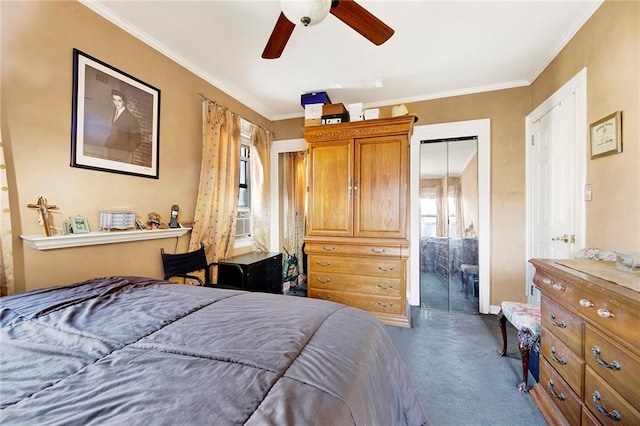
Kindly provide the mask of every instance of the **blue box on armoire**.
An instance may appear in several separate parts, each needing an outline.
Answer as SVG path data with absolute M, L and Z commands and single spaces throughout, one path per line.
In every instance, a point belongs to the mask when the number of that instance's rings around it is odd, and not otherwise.
M 318 92 L 306 93 L 301 95 L 301 105 L 303 108 L 308 104 L 331 104 L 331 100 L 326 92 L 322 91 L 323 92 Z

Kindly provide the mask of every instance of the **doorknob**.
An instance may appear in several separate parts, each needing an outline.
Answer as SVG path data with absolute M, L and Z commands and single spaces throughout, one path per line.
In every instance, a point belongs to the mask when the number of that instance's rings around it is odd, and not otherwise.
M 570 243 L 575 243 L 575 235 L 568 236 L 570 235 L 567 234 L 565 234 L 561 236 L 554 237 L 550 240 L 555 241 L 562 241 L 566 243 L 572 242 Z

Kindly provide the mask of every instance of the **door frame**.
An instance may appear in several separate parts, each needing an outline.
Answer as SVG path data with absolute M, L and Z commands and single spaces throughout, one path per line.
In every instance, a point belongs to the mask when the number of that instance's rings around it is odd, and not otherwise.
M 420 252 L 420 214 L 419 191 L 420 159 L 420 140 L 442 139 L 472 136 L 476 136 L 478 140 L 478 218 L 479 280 L 479 312 L 485 314 L 490 313 L 490 208 L 490 119 L 474 120 L 415 126 L 410 145 L 410 242 L 409 272 L 409 301 L 412 306 L 420 306 L 420 264 L 419 260 Z
M 281 250 L 279 239 L 280 231 L 279 216 L 281 199 L 279 195 L 279 153 L 307 151 L 307 144 L 305 138 L 292 139 L 273 141 L 270 151 L 270 231 L 269 251 L 274 252 L 280 252 Z
M 526 211 L 526 230 L 525 259 L 526 269 L 525 292 L 529 303 L 539 304 L 539 294 L 532 294 L 531 287 L 533 283 L 534 267 L 527 261 L 533 256 L 534 248 L 533 205 L 532 153 L 530 148 L 534 135 L 534 124 L 570 94 L 575 92 L 575 129 L 574 133 L 575 163 L 575 185 L 574 189 L 575 205 L 574 217 L 575 221 L 575 247 L 584 248 L 586 239 L 586 208 L 585 201 L 582 195 L 586 180 L 587 138 L 587 71 L 586 66 L 529 114 L 525 120 L 525 137 Z

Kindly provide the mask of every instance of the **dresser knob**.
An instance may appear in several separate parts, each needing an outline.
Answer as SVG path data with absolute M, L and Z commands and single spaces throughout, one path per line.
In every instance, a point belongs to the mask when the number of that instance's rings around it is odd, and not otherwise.
M 335 249 L 335 247 L 332 247 L 322 246 L 322 249 L 326 251 L 334 251 Z
M 383 283 L 378 283 L 377 286 L 381 289 L 393 289 L 394 287 L 394 285 L 392 284 L 386 285 Z
M 319 266 L 323 267 L 327 267 L 331 265 L 331 262 L 321 262 L 317 261 L 316 264 Z
M 547 278 L 543 278 L 542 280 L 543 284 L 548 285 L 550 285 L 554 282 L 551 279 Z
M 619 362 L 615 360 L 613 362 L 609 363 L 602 359 L 600 355 L 601 351 L 599 347 L 600 346 L 595 346 L 593 347 L 592 348 L 592 352 L 595 359 L 598 363 L 606 368 L 612 369 L 617 371 L 621 370 L 621 366 Z
M 617 410 L 610 411 L 610 412 L 605 409 L 601 404 L 601 399 L 600 394 L 596 389 L 592 395 L 593 399 L 593 403 L 597 410 L 604 415 L 617 421 L 621 421 L 621 417 Z
M 581 299 L 580 298 L 579 303 L 582 307 L 587 307 L 585 308 L 592 307 L 595 305 L 592 302 L 587 299 Z
M 379 301 L 378 300 L 377 305 L 384 308 L 389 308 L 395 306 L 393 305 L 395 304 L 391 303 L 386 304 Z
M 559 283 L 554 283 L 553 282 L 552 287 L 554 290 L 559 290 L 557 291 L 563 290 L 563 286 Z
M 597 310 L 598 317 L 599 316 L 605 318 L 613 317 L 614 315 L 608 310 L 604 308 L 601 308 Z
M 381 271 L 385 272 L 389 272 L 394 270 L 394 267 L 390 267 L 378 266 L 378 269 Z
M 371 248 L 371 251 L 374 253 L 378 253 L 378 254 L 382 253 L 386 253 L 386 249 L 382 248 L 384 249 Z
M 317 277 L 316 280 L 317 282 L 322 283 L 330 283 L 331 281 L 331 279 L 330 278 L 324 279 L 324 280 L 319 277 Z

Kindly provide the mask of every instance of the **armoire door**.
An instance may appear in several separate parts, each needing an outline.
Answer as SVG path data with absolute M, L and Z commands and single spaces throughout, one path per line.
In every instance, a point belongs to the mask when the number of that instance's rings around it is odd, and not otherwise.
M 353 141 L 349 140 L 338 140 L 340 141 L 310 143 L 308 155 L 309 167 L 309 192 L 314 195 L 308 199 L 308 222 L 307 235 L 314 236 L 353 236 Z
M 388 136 L 357 139 L 355 145 L 354 236 L 359 237 L 388 238 L 404 238 L 406 234 L 406 217 L 408 169 L 408 152 L 407 137 L 403 135 Z

